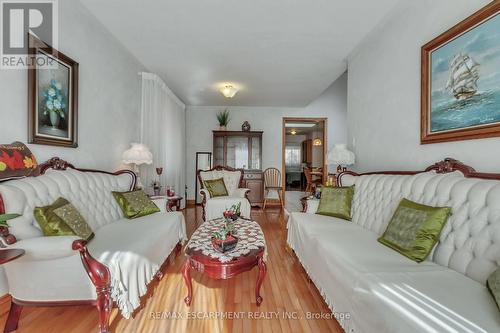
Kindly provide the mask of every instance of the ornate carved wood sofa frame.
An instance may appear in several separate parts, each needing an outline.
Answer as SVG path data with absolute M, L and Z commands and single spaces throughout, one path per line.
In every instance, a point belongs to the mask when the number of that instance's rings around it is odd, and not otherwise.
M 4 328 L 4 332 L 10 332 L 16 330 L 22 309 L 25 306 L 45 307 L 60 306 L 72 306 L 91 305 L 97 308 L 99 319 L 99 329 L 101 333 L 110 332 L 109 323 L 111 310 L 114 304 L 111 298 L 111 289 L 110 272 L 107 266 L 95 259 L 89 252 L 87 245 L 87 241 L 80 239 L 72 242 L 72 249 L 79 252 L 82 264 L 95 289 L 97 295 L 96 299 L 82 300 L 48 301 L 28 301 L 12 298 L 9 314 Z M 123 170 L 112 173 L 104 171 L 78 168 L 60 158 L 54 157 L 45 163 L 40 165 L 40 175 L 43 175 L 48 169 L 61 170 L 74 169 L 82 172 L 103 173 L 103 174 L 116 175 L 128 174 L 132 179 L 129 190 L 134 189 L 136 184 L 136 177 L 135 173 L 129 170 Z M 170 260 L 180 252 L 181 247 L 179 242 L 174 250 L 167 258 L 156 273 L 154 277 L 156 281 L 160 281 Z M 15 235 L 11 234 L 7 227 L 0 227 L 0 235 L 4 243 L 10 246 L 17 242 Z M 4 200 L 0 193 L 0 214 L 5 212 Z M 148 290 L 156 284 L 154 283 L 149 283 Z
M 465 177 L 476 178 L 500 180 L 500 174 L 496 173 L 484 173 L 476 172 L 474 168 L 470 167 L 455 159 L 451 158 L 445 158 L 445 159 L 432 165 L 421 171 L 384 171 L 361 173 L 357 173 L 353 171 L 345 171 L 339 174 L 336 178 L 336 186 L 342 186 L 342 177 L 349 175 L 355 176 L 384 174 L 389 175 L 413 175 L 426 172 L 433 171 L 439 174 L 450 173 L 450 172 L 459 171 L 463 173 Z M 302 212 L 306 212 L 308 209 L 308 197 L 304 197 L 300 199 L 302 206 Z
M 243 177 L 244 177 L 244 169 L 237 169 L 229 167 L 219 166 L 215 166 L 214 168 L 207 170 L 197 170 L 197 177 L 200 184 L 200 192 L 202 199 L 203 220 L 205 220 L 207 215 L 207 202 L 210 198 L 209 192 L 205 189 L 203 181 L 203 174 L 215 172 L 220 172 L 221 176 L 223 172 L 239 172 L 240 174 L 236 189 L 232 189 L 234 193 L 232 197 L 235 198 L 246 198 L 248 202 L 248 195 L 251 189 L 244 188 L 245 184 Z M 231 196 L 231 188 L 227 188 Z M 226 177 L 223 178 L 227 181 Z M 249 208 L 250 210 L 250 203 Z

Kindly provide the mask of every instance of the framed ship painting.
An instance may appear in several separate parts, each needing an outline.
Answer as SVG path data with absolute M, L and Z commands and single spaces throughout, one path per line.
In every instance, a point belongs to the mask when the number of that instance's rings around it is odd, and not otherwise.
M 500 136 L 500 1 L 495 1 L 490 4 L 422 47 L 421 136 L 421 144 Z
M 40 40 L 29 34 L 29 52 L 33 65 L 28 68 L 28 111 L 29 143 L 70 147 L 77 148 L 78 100 L 78 63 Z

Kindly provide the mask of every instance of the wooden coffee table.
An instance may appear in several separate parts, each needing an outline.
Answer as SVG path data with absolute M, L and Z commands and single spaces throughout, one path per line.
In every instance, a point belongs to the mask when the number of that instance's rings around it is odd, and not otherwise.
M 260 294 L 260 290 L 267 271 L 267 267 L 264 260 L 265 250 L 265 246 L 261 246 L 257 249 L 252 249 L 246 254 L 237 256 L 227 262 L 221 262 L 218 258 L 214 258 L 207 255 L 203 254 L 201 250 L 194 250 L 187 247 L 185 252 L 187 259 L 182 269 L 182 273 L 188 290 L 188 294 L 184 300 L 189 307 L 192 300 L 192 293 L 191 268 L 213 279 L 228 279 L 242 273 L 250 270 L 257 265 L 259 269 L 255 291 L 256 303 L 259 307 L 263 300 Z M 206 240 L 210 243 L 210 238 Z
M 0 251 L 0 265 L 9 262 L 18 258 L 24 255 L 25 254 L 25 250 L 21 249 L 3 249 L 1 250 Z

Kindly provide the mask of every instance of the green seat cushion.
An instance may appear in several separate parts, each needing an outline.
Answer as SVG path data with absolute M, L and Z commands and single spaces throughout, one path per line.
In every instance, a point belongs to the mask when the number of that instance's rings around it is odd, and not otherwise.
M 87 240 L 93 239 L 94 233 L 83 217 L 79 212 L 70 202 L 63 198 L 59 198 L 52 205 L 41 207 L 35 207 L 34 212 L 35 219 L 40 226 L 44 235 L 47 236 L 58 236 L 75 235 Z
M 352 201 L 354 194 L 354 185 L 349 187 L 323 187 L 321 191 L 321 196 L 318 208 L 315 214 L 317 214 L 335 217 L 351 221 L 351 211 Z
M 204 186 L 209 192 L 211 197 L 213 197 L 228 196 L 228 192 L 223 178 L 217 178 L 219 179 L 207 180 L 203 181 Z
M 496 303 L 500 310 L 500 268 L 499 268 L 491 274 L 488 278 L 487 281 L 487 285 L 488 289 L 492 295 Z
M 161 211 L 156 205 L 146 194 L 143 190 L 133 190 L 135 191 L 121 192 L 112 192 L 115 199 L 122 210 L 125 217 L 129 219 L 132 219 L 152 214 Z
M 440 234 L 451 213 L 451 207 L 435 207 L 418 204 L 407 199 L 403 199 L 397 208 L 383 235 L 377 240 L 381 243 L 397 251 L 403 255 L 417 262 L 421 262 L 425 260 L 432 250 L 434 246 L 439 239 Z

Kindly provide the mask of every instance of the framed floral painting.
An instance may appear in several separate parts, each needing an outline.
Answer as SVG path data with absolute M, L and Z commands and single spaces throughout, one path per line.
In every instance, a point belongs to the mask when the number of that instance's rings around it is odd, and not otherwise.
M 78 63 L 30 34 L 29 39 L 30 56 L 33 58 L 32 65 L 28 70 L 28 97 L 29 143 L 70 147 L 77 148 L 78 120 Z
M 494 1 L 422 47 L 422 86 L 421 109 L 421 144 L 482 138 L 500 136 L 500 1 Z

